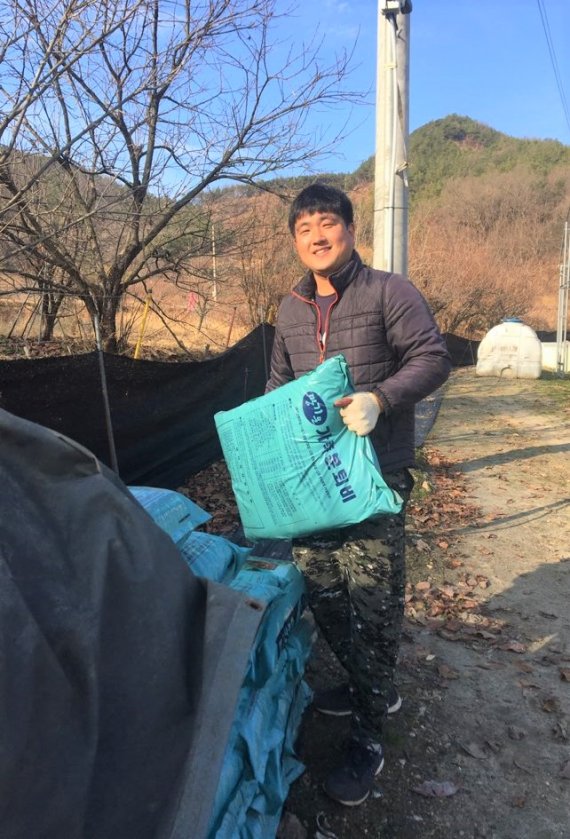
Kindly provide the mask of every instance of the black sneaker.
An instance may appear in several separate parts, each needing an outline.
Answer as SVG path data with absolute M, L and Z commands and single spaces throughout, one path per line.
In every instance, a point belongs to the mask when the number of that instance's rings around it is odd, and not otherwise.
M 338 686 L 324 690 L 315 692 L 313 704 L 317 711 L 326 715 L 339 716 L 348 716 L 352 714 L 352 706 L 350 690 L 348 684 L 345 683 Z
M 356 740 L 351 740 L 345 760 L 337 769 L 330 773 L 324 785 L 325 791 L 330 798 L 346 806 L 356 806 L 364 802 L 368 797 L 373 787 L 374 779 L 380 772 L 384 764 L 383 750 L 379 744 L 373 744 Z
M 314 696 L 313 703 L 316 710 L 321 713 L 334 716 L 347 716 L 352 714 L 352 705 L 350 689 L 347 682 L 336 687 L 321 691 L 317 691 Z M 396 688 L 392 685 L 388 698 L 388 714 L 396 713 L 402 707 L 402 700 Z
M 402 705 L 402 699 L 398 691 L 394 685 L 391 685 L 390 690 L 388 696 L 388 708 L 387 713 L 390 715 L 395 713 L 401 709 Z

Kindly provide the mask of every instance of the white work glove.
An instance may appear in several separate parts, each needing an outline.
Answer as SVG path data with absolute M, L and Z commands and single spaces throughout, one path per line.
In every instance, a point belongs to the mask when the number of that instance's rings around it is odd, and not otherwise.
M 375 427 L 382 409 L 379 398 L 374 394 L 370 392 L 358 392 L 349 396 L 336 400 L 334 405 L 341 408 L 340 413 L 346 426 L 359 436 L 367 436 Z

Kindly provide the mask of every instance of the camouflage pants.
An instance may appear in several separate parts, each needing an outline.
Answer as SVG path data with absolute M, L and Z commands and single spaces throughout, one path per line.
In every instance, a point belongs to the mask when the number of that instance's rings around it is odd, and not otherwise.
M 387 713 L 389 692 L 392 685 L 399 645 L 404 607 L 405 581 L 405 508 L 414 482 L 407 469 L 383 475 L 388 485 L 397 491 L 405 502 L 399 514 L 380 516 L 357 525 L 298 540 L 294 543 L 294 560 L 305 575 L 311 608 L 321 632 L 347 673 L 353 697 L 353 735 L 379 740 Z

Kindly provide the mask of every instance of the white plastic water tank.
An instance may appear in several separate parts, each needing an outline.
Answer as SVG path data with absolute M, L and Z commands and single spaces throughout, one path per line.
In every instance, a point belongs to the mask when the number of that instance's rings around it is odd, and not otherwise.
M 508 378 L 518 378 L 535 379 L 540 377 L 542 366 L 542 344 L 533 329 L 518 319 L 514 318 L 506 320 L 489 330 L 479 345 L 477 355 L 476 374 L 480 376 L 492 376 Z

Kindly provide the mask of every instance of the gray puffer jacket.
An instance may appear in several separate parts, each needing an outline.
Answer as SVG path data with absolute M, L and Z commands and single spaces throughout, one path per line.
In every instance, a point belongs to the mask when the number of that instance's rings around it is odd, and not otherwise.
M 321 316 L 314 299 L 316 284 L 311 272 L 307 273 L 293 291 L 284 298 L 279 308 L 267 392 L 312 370 L 325 359 L 341 353 L 346 357 L 356 391 L 371 391 L 378 395 L 384 408 L 376 427 L 370 435 L 382 469 L 386 473 L 414 465 L 414 405 L 445 382 L 451 369 L 451 359 L 430 310 L 420 292 L 403 276 L 372 269 L 363 264 L 355 250 L 350 261 L 330 279 L 338 297 L 329 310 L 328 323 L 321 329 Z M 327 343 L 322 345 L 318 337 L 324 331 Z

